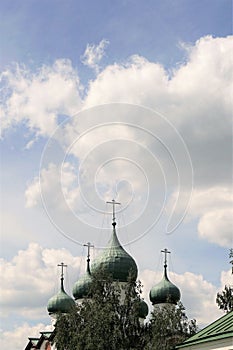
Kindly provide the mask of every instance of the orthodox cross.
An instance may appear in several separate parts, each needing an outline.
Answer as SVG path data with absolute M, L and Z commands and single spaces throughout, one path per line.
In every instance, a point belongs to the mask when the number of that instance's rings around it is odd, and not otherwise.
M 94 247 L 94 245 L 93 245 L 89 242 L 83 245 L 86 247 L 87 247 L 87 257 L 88 269 L 89 269 L 90 255 L 90 248 Z
M 62 267 L 61 268 L 61 279 L 64 279 L 64 268 L 68 266 L 66 265 L 62 262 L 61 263 L 56 266 Z
M 56 266 L 62 267 L 61 268 L 61 290 L 65 291 L 64 290 L 64 268 L 68 266 L 66 265 L 62 262 Z
M 165 254 L 165 258 L 164 265 L 167 266 L 167 254 L 172 253 L 169 251 L 168 250 L 166 247 L 163 251 L 162 249 L 161 252 Z
M 105 203 L 110 204 L 112 204 L 113 208 L 113 215 L 112 222 L 113 220 L 113 225 L 116 225 L 115 218 L 116 220 L 115 215 L 115 206 L 116 204 L 119 205 L 122 203 L 116 202 L 113 198 L 112 201 L 108 201 Z

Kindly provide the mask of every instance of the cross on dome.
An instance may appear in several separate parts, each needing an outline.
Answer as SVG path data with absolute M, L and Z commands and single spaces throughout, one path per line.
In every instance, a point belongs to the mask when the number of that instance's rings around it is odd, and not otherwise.
M 167 255 L 171 253 L 170 250 L 169 252 L 167 248 L 163 249 L 165 250 L 161 250 L 162 254 L 163 252 L 165 256 L 164 266 L 167 266 Z
M 112 204 L 113 209 L 113 213 L 112 224 L 114 226 L 116 226 L 116 222 L 115 219 L 116 221 L 115 214 L 115 205 L 119 205 L 122 203 L 116 202 L 113 198 L 112 201 L 108 201 L 105 203 L 110 204 Z
M 93 245 L 89 242 L 83 245 L 86 247 L 87 247 L 87 272 L 90 273 L 90 248 L 94 248 L 94 245 Z
M 66 265 L 62 262 L 61 263 L 56 266 L 62 267 L 61 268 L 61 279 L 64 280 L 64 268 L 68 266 Z

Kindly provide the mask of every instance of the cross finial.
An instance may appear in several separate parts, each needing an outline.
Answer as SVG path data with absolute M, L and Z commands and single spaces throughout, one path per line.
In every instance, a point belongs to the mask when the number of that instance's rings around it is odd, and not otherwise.
M 56 266 L 62 267 L 61 268 L 61 290 L 65 291 L 64 290 L 64 282 L 63 284 L 64 278 L 64 268 L 68 266 L 66 265 L 62 262 L 61 263 Z
M 62 267 L 61 268 L 61 279 L 64 279 L 64 268 L 68 266 L 66 265 L 62 262 L 61 263 L 56 266 Z
M 167 254 L 172 253 L 169 251 L 168 250 L 166 247 L 163 251 L 162 249 L 161 252 L 165 254 L 165 257 L 164 266 L 167 267 Z
M 86 247 L 87 247 L 87 272 L 91 273 L 90 272 L 90 248 L 94 247 L 94 245 L 93 245 L 89 242 L 83 245 Z
M 113 198 L 112 201 L 108 201 L 105 203 L 110 204 L 112 204 L 113 208 L 113 212 L 112 225 L 114 226 L 116 225 L 116 221 L 114 220 L 116 220 L 115 215 L 115 206 L 116 204 L 119 205 L 122 203 L 116 202 Z

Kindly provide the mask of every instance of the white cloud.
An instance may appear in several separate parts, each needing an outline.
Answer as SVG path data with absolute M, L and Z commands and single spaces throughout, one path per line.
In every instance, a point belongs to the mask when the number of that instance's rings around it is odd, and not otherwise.
M 233 209 L 231 208 L 229 209 L 219 209 L 210 211 L 205 214 L 200 218 L 198 226 L 198 230 L 200 237 L 207 239 L 211 242 L 216 243 L 224 247 L 232 247 L 233 239 Z
M 223 245 L 229 244 L 230 220 L 221 221 L 221 210 L 226 210 L 227 217 L 230 204 L 231 164 L 231 108 L 230 93 L 232 86 L 232 64 L 230 56 L 232 37 L 220 38 L 214 38 L 207 36 L 197 41 L 194 45 L 189 47 L 187 61 L 175 69 L 171 78 L 162 66 L 137 55 L 133 56 L 124 64 L 116 64 L 105 68 L 90 84 L 83 106 L 85 108 L 105 103 L 110 103 L 115 101 L 143 105 L 160 110 L 172 123 L 178 130 L 186 142 L 193 162 L 195 181 L 195 190 L 190 211 L 191 218 L 199 218 L 199 233 L 210 241 Z M 113 122 L 114 112 L 110 110 L 107 116 L 100 108 L 100 114 L 96 111 L 94 119 L 91 110 L 84 112 L 65 126 L 61 133 L 59 140 L 65 149 L 69 149 L 70 144 L 75 140 L 70 153 L 76 156 L 80 161 L 85 160 L 82 164 L 83 168 L 79 178 L 85 185 L 84 196 L 91 202 L 96 192 L 94 175 L 104 162 L 126 154 L 127 149 L 131 151 L 131 155 L 127 154 L 130 160 L 136 161 L 146 171 L 150 162 L 141 162 L 146 159 L 144 149 L 132 149 L 124 144 L 124 138 L 134 144 L 138 142 L 155 153 L 164 170 L 169 191 L 173 191 L 177 199 L 177 192 L 173 190 L 177 185 L 177 174 L 159 144 L 146 135 L 127 127 L 116 126 L 104 127 L 96 127 L 90 132 L 92 126 L 98 126 L 102 123 Z M 146 110 L 141 113 L 140 117 L 130 117 L 134 125 L 146 128 L 162 138 L 176 156 L 175 160 L 180 178 L 181 186 L 186 186 L 191 176 L 182 157 L 184 153 L 182 147 L 175 150 L 177 143 L 171 129 L 156 118 L 148 118 Z M 47 164 L 46 168 L 42 170 L 42 181 L 52 205 L 69 205 L 72 209 L 81 204 L 79 188 L 72 185 L 65 186 L 65 178 L 68 173 L 75 181 L 74 170 L 64 171 L 63 198 L 58 196 L 60 184 L 59 169 L 49 169 Z M 101 186 L 106 188 L 106 194 L 116 191 L 114 187 L 117 182 L 126 179 L 125 175 L 126 169 L 122 171 L 120 165 L 112 166 L 110 172 L 99 171 L 102 176 L 99 180 L 103 182 Z M 35 179 L 26 190 L 27 207 L 31 207 L 37 204 L 39 196 L 38 179 Z M 96 65 L 95 57 L 102 58 L 104 44 L 104 40 L 101 45 L 90 47 L 87 56 L 90 65 Z M 216 224 L 221 232 L 217 233 L 210 224 L 210 220 L 216 212 Z M 184 197 L 180 207 L 184 209 L 184 201 L 188 199 L 186 188 L 181 188 L 180 193 Z M 116 143 L 111 140 L 122 139 L 122 147 L 116 147 Z M 150 188 L 158 182 L 158 171 Z M 120 121 L 128 121 L 128 116 L 123 114 Z M 109 184 L 110 176 L 114 177 L 114 184 Z M 138 184 L 129 182 L 132 188 L 136 188 Z M 117 110 L 116 104 L 111 108 Z M 54 178 L 58 174 L 58 181 Z
M 62 172 L 60 167 L 55 164 L 51 163 L 49 164 L 47 169 L 41 169 L 40 177 L 35 177 L 31 183 L 27 187 L 25 192 L 26 206 L 27 208 L 31 208 L 36 206 L 40 207 L 42 203 L 41 202 L 41 194 L 47 194 L 43 198 L 46 202 L 46 206 L 59 208 L 63 211 L 67 210 L 67 204 L 72 210 L 77 205 L 77 201 L 79 201 L 79 189 L 77 183 L 77 178 L 74 167 L 69 162 L 63 163 Z
M 93 69 L 98 73 L 99 71 L 99 64 L 105 53 L 105 50 L 109 43 L 109 41 L 105 39 L 102 39 L 98 45 L 91 44 L 87 44 L 86 50 L 81 58 L 83 64 Z
M 2 72 L 0 79 L 3 85 L 2 98 L 2 102 L 0 112 L 2 132 L 8 128 L 16 125 L 20 123 L 25 123 L 27 127 L 38 135 L 48 136 L 56 129 L 58 115 L 73 115 L 81 106 L 81 101 L 79 93 L 82 88 L 80 84 L 77 72 L 72 66 L 71 62 L 67 59 L 56 60 L 52 66 L 42 66 L 37 72 L 33 72 L 22 66 L 17 66 L 13 69 Z
M 185 219 L 187 221 L 198 219 L 198 224 L 197 229 L 200 237 L 209 241 L 210 242 L 215 243 L 223 247 L 231 247 L 233 238 L 232 234 L 233 230 L 233 211 L 232 206 L 233 200 L 233 196 L 231 187 L 223 186 L 217 186 L 208 188 L 196 189 L 193 192 L 191 201 L 187 215 Z M 169 207 L 174 203 L 176 196 L 170 200 Z
M 168 86 L 168 76 L 164 68 L 159 64 L 147 61 L 145 58 L 136 55 L 131 57 L 129 61 L 122 65 L 116 64 L 107 67 L 97 76 L 96 80 L 90 82 L 90 87 L 85 102 L 86 107 L 107 103 L 117 102 L 128 103 L 139 105 L 144 105 L 148 107 L 158 107 L 170 102 L 169 101 L 167 90 Z
M 223 271 L 221 275 L 220 288 L 218 288 L 209 282 L 205 280 L 201 274 L 195 274 L 190 272 L 186 272 L 182 275 L 174 273 L 169 273 L 169 279 L 181 290 L 181 300 L 185 307 L 187 315 L 191 318 L 195 318 L 199 326 L 203 326 L 208 324 L 221 316 L 223 312 L 219 310 L 216 303 L 216 296 L 218 291 L 223 289 L 225 284 L 230 282 L 231 279 L 230 272 Z M 150 270 L 143 270 L 139 277 L 144 287 L 143 290 L 143 296 L 150 307 L 149 294 L 150 289 L 155 285 L 160 282 L 163 274 Z
M 203 136 L 219 135 L 224 129 L 226 132 L 230 122 L 230 115 L 232 104 L 231 98 L 232 84 L 232 66 L 231 53 L 232 37 L 220 38 L 214 38 L 208 36 L 200 39 L 190 48 L 188 57 L 186 62 L 175 69 L 171 77 L 160 64 L 148 61 L 144 58 L 137 55 L 132 56 L 125 64 L 115 64 L 107 67 L 99 74 L 95 80 L 91 82 L 85 103 L 87 107 L 104 103 L 119 102 L 132 103 L 158 109 L 174 122 L 188 124 L 192 126 L 191 132 L 196 134 L 196 136 Z M 208 119 L 212 123 L 203 129 L 203 126 Z M 216 122 L 219 128 L 215 128 Z M 218 117 L 220 112 L 221 118 Z
M 72 287 L 71 283 L 75 281 L 80 271 L 81 258 L 72 256 L 71 253 L 64 249 L 44 249 L 35 243 L 30 243 L 26 250 L 20 250 L 16 256 L 10 262 L 1 258 L 1 276 L 2 280 L 1 297 L 1 308 L 4 316 L 7 317 L 13 312 L 29 319 L 38 319 L 46 316 L 46 309 L 47 301 L 58 291 L 59 287 L 60 274 L 58 270 L 57 264 L 61 263 L 62 261 L 68 265 L 70 281 L 66 280 L 66 289 L 69 294 Z
M 13 327 L 15 328 L 11 331 L 1 331 L 1 349 L 4 350 L 8 350 L 10 345 L 11 350 L 12 349 L 17 350 L 21 350 L 25 348 L 28 342 L 28 337 L 32 337 L 39 338 L 40 336 L 40 332 L 43 331 L 51 331 L 53 327 L 40 323 L 34 326 L 30 326 L 29 324 L 25 323 L 24 324 L 18 327 Z

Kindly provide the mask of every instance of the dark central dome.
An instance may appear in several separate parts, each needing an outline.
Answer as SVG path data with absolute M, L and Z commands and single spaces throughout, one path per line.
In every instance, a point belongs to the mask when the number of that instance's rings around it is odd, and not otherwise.
M 121 245 L 118 239 L 116 234 L 115 223 L 113 223 L 113 231 L 112 236 L 109 242 L 107 247 L 105 248 L 103 253 L 93 262 L 92 266 L 91 271 L 94 272 L 98 270 L 102 270 L 107 273 L 111 275 L 114 281 L 124 282 L 128 281 L 129 274 L 131 274 L 132 278 L 136 280 L 138 271 L 137 266 L 134 260 L 124 249 Z

